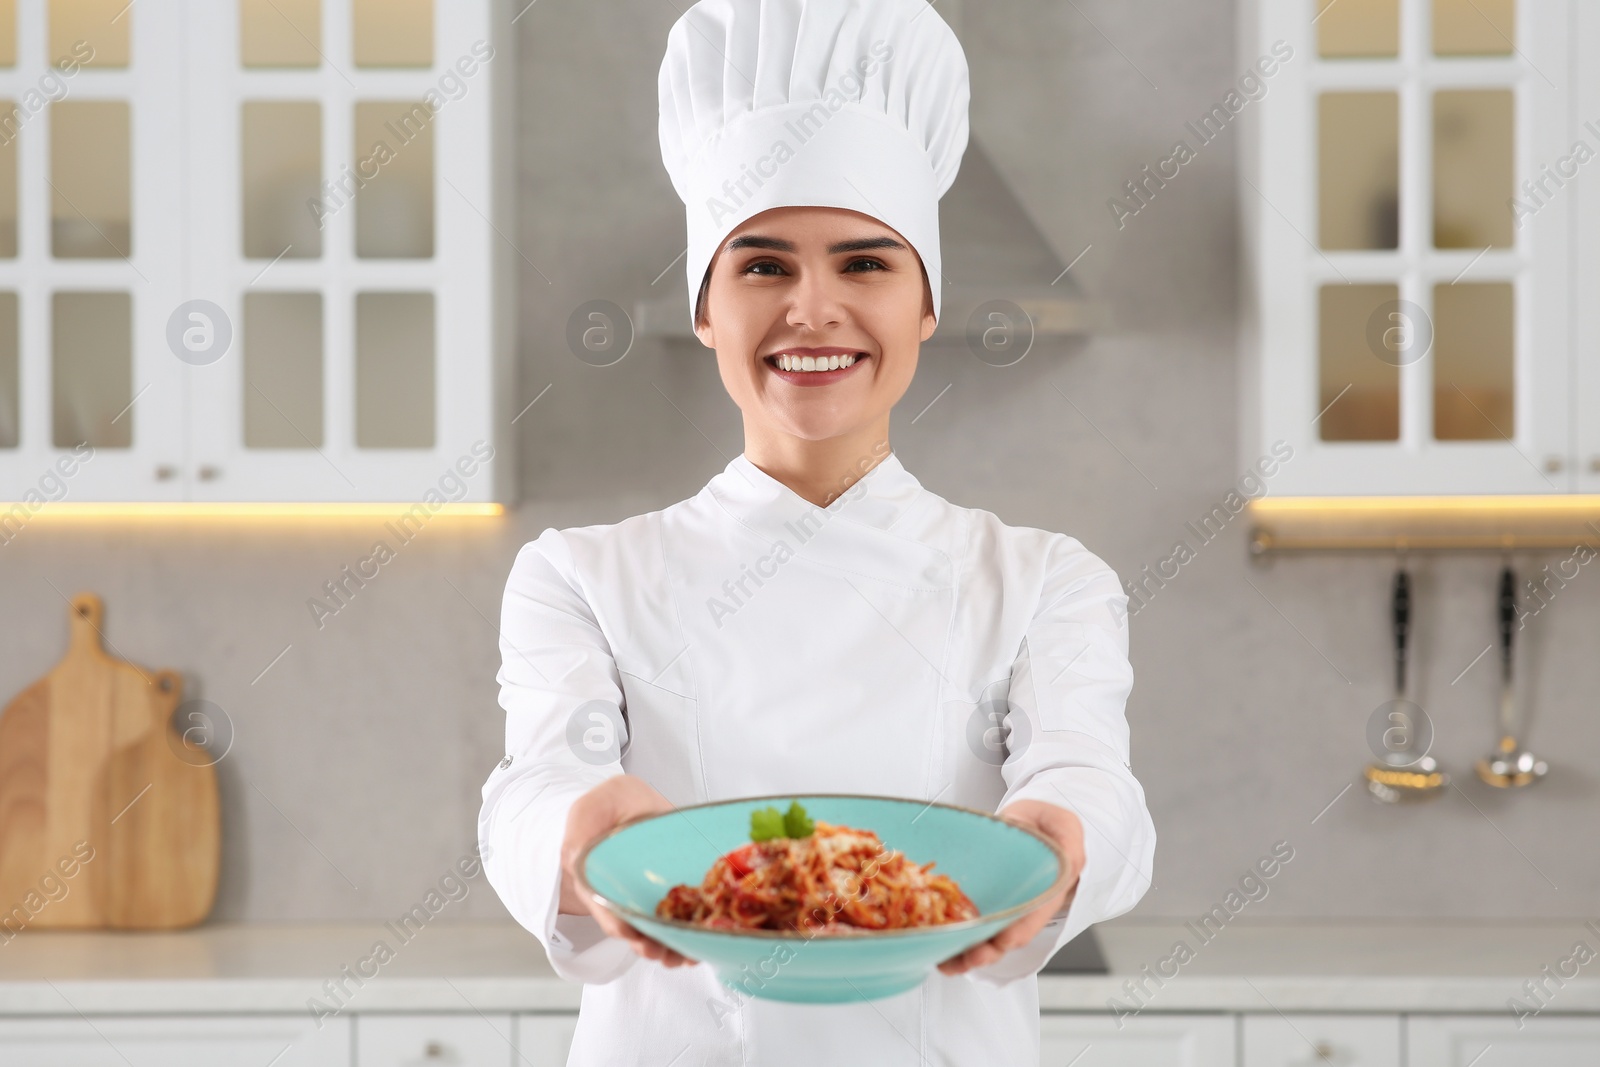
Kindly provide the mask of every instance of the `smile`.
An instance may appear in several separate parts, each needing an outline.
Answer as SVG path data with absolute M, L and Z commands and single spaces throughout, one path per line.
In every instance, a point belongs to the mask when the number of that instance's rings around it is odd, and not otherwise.
M 816 357 L 790 355 L 786 354 L 764 357 L 763 362 L 779 377 L 790 383 L 803 386 L 820 386 L 834 383 L 849 375 L 855 367 L 866 362 L 871 357 L 864 353 Z
M 795 371 L 818 372 L 848 367 L 856 361 L 857 354 L 834 355 L 821 357 L 782 354 L 769 358 L 775 361 L 779 369 Z

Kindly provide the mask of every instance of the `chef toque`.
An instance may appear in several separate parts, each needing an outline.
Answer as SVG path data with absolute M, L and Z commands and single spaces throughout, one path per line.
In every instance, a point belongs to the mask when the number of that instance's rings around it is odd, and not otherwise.
M 672 25 L 659 75 L 659 133 L 663 162 L 686 209 L 688 246 L 686 264 L 691 320 L 703 276 L 724 238 L 749 217 L 778 206 L 844 207 L 871 216 L 901 234 L 919 254 L 928 277 L 934 315 L 939 316 L 941 291 L 938 201 L 954 181 L 968 138 L 969 72 L 959 40 L 926 0 L 699 0 Z

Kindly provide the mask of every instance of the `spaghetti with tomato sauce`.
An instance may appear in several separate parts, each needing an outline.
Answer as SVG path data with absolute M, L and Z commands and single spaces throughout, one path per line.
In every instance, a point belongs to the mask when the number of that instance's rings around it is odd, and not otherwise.
M 980 911 L 949 876 L 930 872 L 935 863 L 915 864 L 898 851 L 887 849 L 875 833 L 816 820 L 813 832 L 803 837 L 780 837 L 746 844 L 716 859 L 699 887 L 679 883 L 656 906 L 656 916 L 723 930 L 766 930 L 820 934 L 845 934 L 945 924 L 975 918 Z

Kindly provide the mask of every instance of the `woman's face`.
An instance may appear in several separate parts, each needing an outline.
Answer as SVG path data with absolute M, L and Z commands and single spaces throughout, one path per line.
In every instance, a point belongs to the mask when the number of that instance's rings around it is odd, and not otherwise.
M 817 441 L 886 426 L 888 412 L 907 390 L 916 369 L 919 346 L 934 330 L 935 320 L 920 258 L 903 237 L 871 216 L 847 209 L 816 207 L 781 207 L 762 212 L 733 229 L 714 257 L 697 336 L 716 352 L 721 381 L 744 416 L 747 429 Z M 777 358 L 789 352 L 802 357 L 807 349 L 822 349 L 812 361 L 837 353 L 841 365 L 853 354 L 854 364 L 825 372 L 784 369 Z

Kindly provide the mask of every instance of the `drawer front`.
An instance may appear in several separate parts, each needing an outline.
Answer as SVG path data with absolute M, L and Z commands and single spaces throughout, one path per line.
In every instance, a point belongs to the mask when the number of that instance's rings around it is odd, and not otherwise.
M 1524 1019 L 1520 1031 L 1515 1017 L 1509 1011 L 1500 1015 L 1412 1016 L 1407 1021 L 1408 1067 L 1567 1067 L 1594 1067 L 1600 1063 L 1600 1018 L 1543 1015 Z
M 87 1017 L 0 1020 L 0 1063 L 8 1067 L 234 1067 L 251 1063 L 276 1067 L 351 1067 L 352 1028 L 348 1019 L 325 1020 L 320 1030 L 309 1016 L 262 1016 L 232 1017 Z
M 1082 1057 L 1082 1067 L 1235 1067 L 1235 1023 L 1232 1015 L 1141 1015 L 1123 1020 L 1119 1030 L 1116 1019 L 1105 1016 L 1044 1012 L 1040 1019 L 1041 1063 L 1050 1067 L 1065 1067 Z
M 565 1067 L 572 1043 L 577 1023 L 577 1014 L 572 1012 L 562 1013 L 526 1013 L 517 1016 L 517 1047 L 519 1055 L 518 1067 Z
M 446 1014 L 421 1013 L 399 1015 L 365 1014 L 358 1017 L 356 1025 L 356 1067 L 512 1067 L 516 1059 L 513 1020 L 509 1014 L 450 1013 Z
M 1245 1015 L 1242 1027 L 1243 1067 L 1401 1067 L 1402 1024 L 1399 1016 L 1353 1015 L 1263 1015 Z

